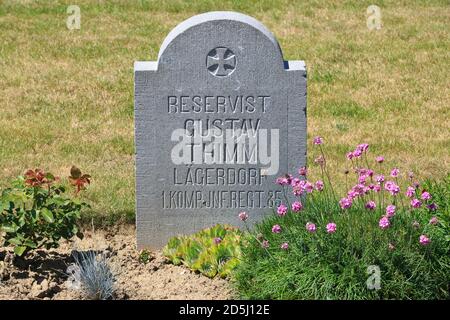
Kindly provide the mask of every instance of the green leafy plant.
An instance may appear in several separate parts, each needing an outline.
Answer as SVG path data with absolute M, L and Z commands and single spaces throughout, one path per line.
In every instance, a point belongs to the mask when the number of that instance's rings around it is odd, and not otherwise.
M 239 263 L 241 255 L 241 244 L 242 232 L 237 228 L 227 225 L 216 225 L 216 226 L 206 229 L 192 235 L 175 237 L 171 238 L 163 250 L 163 253 L 168 260 L 176 265 L 182 264 L 194 271 L 199 272 L 208 277 L 212 278 L 218 275 L 222 278 L 227 278 Z
M 3 190 L 0 199 L 0 229 L 4 234 L 4 245 L 14 245 L 14 253 L 18 256 L 24 256 L 31 250 L 43 247 L 49 249 L 58 247 L 60 239 L 70 239 L 76 235 L 81 238 L 82 234 L 78 229 L 77 221 L 80 217 L 80 211 L 89 205 L 81 201 L 77 196 L 79 191 L 85 188 L 86 184 L 90 183 L 88 175 L 82 175 L 78 168 L 72 166 L 71 173 L 71 183 L 76 186 L 75 196 L 66 196 L 66 187 L 61 183 L 59 178 L 40 169 L 28 170 L 24 176 L 20 176 L 13 182 L 11 187 Z
M 150 251 L 145 249 L 140 252 L 139 257 L 138 259 L 140 263 L 146 264 L 151 261 L 152 257 Z

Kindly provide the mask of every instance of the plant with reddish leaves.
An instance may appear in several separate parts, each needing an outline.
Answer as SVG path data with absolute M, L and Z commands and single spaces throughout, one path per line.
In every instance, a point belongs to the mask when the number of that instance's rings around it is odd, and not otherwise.
M 90 182 L 91 176 L 87 174 L 82 174 L 81 170 L 75 166 L 72 166 L 71 170 L 70 171 L 71 175 L 69 176 L 69 180 L 72 185 L 76 187 L 76 194 L 78 194 L 81 190 L 85 190 L 86 189 L 86 185 L 90 184 Z
M 23 256 L 33 249 L 44 247 L 48 249 L 58 247 L 60 238 L 69 240 L 74 236 L 82 237 L 77 224 L 82 209 L 90 206 L 76 198 L 65 196 L 66 189 L 55 176 L 40 169 L 26 171 L 24 176 L 19 176 L 12 184 L 12 188 L 4 189 L 0 196 L 0 231 L 4 232 L 4 245 L 13 245 L 15 255 Z M 71 174 L 69 178 L 70 183 L 76 187 L 75 193 L 76 195 L 90 183 L 90 176 L 81 174 L 79 169 L 72 167 Z

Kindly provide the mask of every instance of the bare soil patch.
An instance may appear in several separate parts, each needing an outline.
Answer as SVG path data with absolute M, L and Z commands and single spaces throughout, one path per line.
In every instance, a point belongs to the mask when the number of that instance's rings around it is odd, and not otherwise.
M 76 239 L 72 242 L 63 242 L 60 248 L 49 250 L 36 250 L 24 259 L 14 258 L 9 248 L 0 248 L 0 299 L 81 299 L 85 298 L 80 290 L 72 288 L 69 284 L 68 268 L 74 261 L 72 254 L 75 251 L 86 251 L 90 250 L 101 251 L 109 258 L 110 264 L 117 276 L 115 299 L 232 299 L 234 294 L 228 281 L 223 279 L 210 279 L 200 274 L 195 273 L 182 266 L 175 266 L 168 263 L 159 250 L 151 253 L 151 260 L 147 263 L 139 262 L 139 254 L 135 246 L 135 228 L 122 226 L 111 230 L 92 230 L 84 232 L 85 236 L 83 240 Z

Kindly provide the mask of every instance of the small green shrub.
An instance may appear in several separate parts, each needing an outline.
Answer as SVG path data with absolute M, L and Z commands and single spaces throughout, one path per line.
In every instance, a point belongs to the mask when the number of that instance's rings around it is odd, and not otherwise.
M 139 253 L 139 257 L 138 259 L 140 263 L 145 264 L 146 264 L 151 261 L 152 257 L 150 251 L 145 249 Z
M 31 250 L 43 247 L 49 249 L 58 247 L 60 239 L 70 239 L 75 235 L 83 237 L 77 225 L 81 209 L 89 206 L 76 197 L 79 191 L 85 188 L 86 184 L 90 183 L 90 177 L 82 174 L 78 168 L 72 167 L 69 182 L 76 187 L 75 195 L 71 197 L 66 195 L 66 187 L 60 183 L 60 179 L 50 173 L 46 173 L 39 169 L 26 171 L 25 176 L 20 176 L 13 182 L 11 187 L 3 190 L 0 199 L 0 229 L 4 234 L 4 245 L 13 245 L 16 256 L 24 256 Z
M 216 225 L 216 226 L 206 229 L 189 236 L 172 237 L 162 252 L 173 264 L 178 265 L 182 264 L 191 269 L 211 278 L 217 275 L 223 278 L 228 277 L 238 264 L 241 256 L 241 241 L 242 233 L 239 229 L 226 225 Z
M 307 168 L 300 168 L 298 177 L 287 175 L 276 180 L 288 195 L 276 209 L 276 214 L 266 217 L 247 238 L 249 243 L 243 249 L 242 261 L 234 272 L 235 283 L 242 297 L 252 299 L 450 299 L 450 253 L 449 178 L 442 181 L 419 183 L 413 173 L 403 173 L 396 169 L 386 168 L 383 157 L 369 157 L 367 144 L 359 145 L 356 150 L 347 154 L 350 169 L 346 170 L 346 184 L 349 190 L 341 199 L 335 191 L 327 167 L 321 138 L 315 138 L 314 144 L 319 153 L 315 161 L 322 174 L 322 180 L 311 182 L 306 179 Z M 243 221 L 251 218 L 251 213 L 240 213 L 239 218 Z

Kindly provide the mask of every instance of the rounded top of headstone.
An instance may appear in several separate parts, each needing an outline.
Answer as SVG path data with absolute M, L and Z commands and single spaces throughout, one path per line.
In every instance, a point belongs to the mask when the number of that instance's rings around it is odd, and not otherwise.
M 275 50 L 277 50 L 282 57 L 282 53 L 278 42 L 272 33 L 261 22 L 250 16 L 241 13 L 229 11 L 214 11 L 193 16 L 177 25 L 167 36 L 164 40 L 160 48 L 158 59 L 163 55 L 166 49 L 172 41 L 192 27 L 205 23 L 213 21 L 236 21 L 247 25 L 261 32 L 273 45 Z
M 219 11 L 196 15 L 184 21 L 175 27 L 164 40 L 159 52 L 158 61 L 158 70 L 176 72 L 198 79 L 203 77 L 208 73 L 216 78 L 226 79 L 243 79 L 243 77 L 254 77 L 258 74 L 259 78 L 267 77 L 271 74 L 282 72 L 284 68 L 283 56 L 278 42 L 274 36 L 262 23 L 251 17 L 237 12 Z

